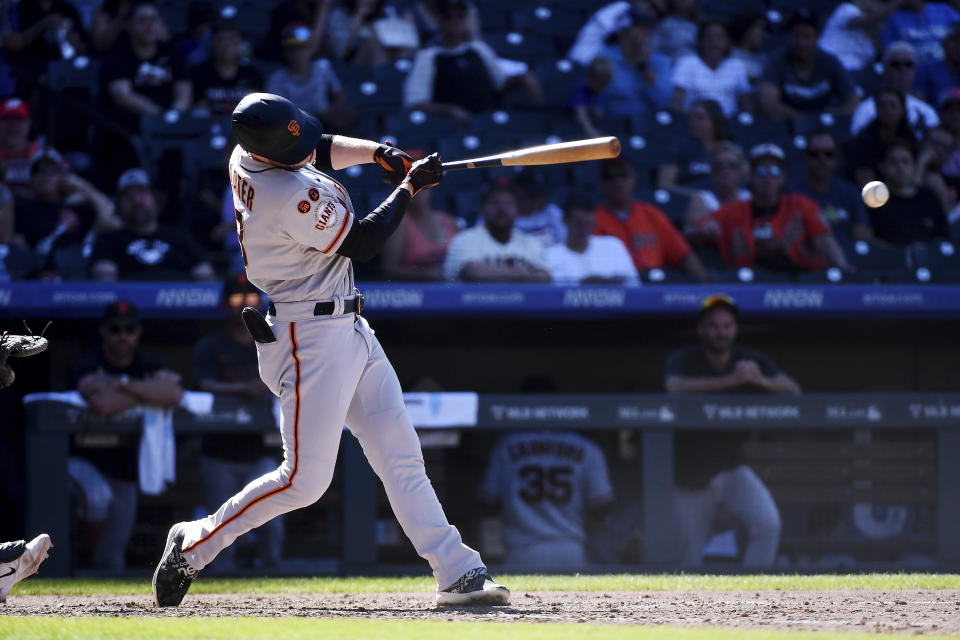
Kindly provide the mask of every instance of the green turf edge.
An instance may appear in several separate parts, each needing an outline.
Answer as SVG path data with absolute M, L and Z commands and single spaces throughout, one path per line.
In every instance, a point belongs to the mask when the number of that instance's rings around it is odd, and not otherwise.
M 595 640 L 902 640 L 902 635 L 887 634 L 715 629 L 707 627 L 649 627 L 637 626 L 533 623 L 515 622 L 511 624 L 475 622 L 352 620 L 310 620 L 290 618 L 120 618 L 0 617 L 0 637 L 11 640 L 126 640 L 130 638 L 141 640 L 196 640 L 212 638 L 229 638 L 233 640 L 315 640 L 319 638 L 361 640 L 402 639 L 431 640 L 487 640 L 491 637 L 501 640 L 582 640 L 586 637 Z M 936 636 L 941 640 L 960 636 Z
M 512 575 L 498 576 L 498 580 L 515 591 L 751 591 L 802 590 L 865 590 L 960 589 L 960 574 L 898 573 L 840 575 L 702 575 L 698 574 Z M 191 588 L 191 593 L 350 593 L 433 592 L 437 585 L 430 577 L 385 577 L 237 578 L 204 578 L 202 573 L 200 578 Z M 14 587 L 13 595 L 142 595 L 151 593 L 149 576 L 138 579 L 54 579 L 32 578 Z

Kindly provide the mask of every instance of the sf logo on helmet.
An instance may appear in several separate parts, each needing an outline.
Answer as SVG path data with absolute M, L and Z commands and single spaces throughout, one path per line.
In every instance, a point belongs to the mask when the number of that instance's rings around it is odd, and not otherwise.
M 301 130 L 300 124 L 295 120 L 290 120 L 287 126 L 287 130 L 293 135 L 299 137 Z

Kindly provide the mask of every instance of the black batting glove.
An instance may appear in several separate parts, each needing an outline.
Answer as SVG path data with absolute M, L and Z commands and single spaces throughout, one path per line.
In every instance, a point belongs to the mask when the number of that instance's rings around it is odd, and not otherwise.
M 440 154 L 436 152 L 429 156 L 415 162 L 412 166 L 401 184 L 406 183 L 410 185 L 412 191 L 412 195 L 416 196 L 422 189 L 432 187 L 440 183 L 443 175 L 443 169 Z
M 374 153 L 374 160 L 384 170 L 380 178 L 385 182 L 394 186 L 399 185 L 409 171 L 414 161 L 411 156 L 387 142 L 379 146 Z

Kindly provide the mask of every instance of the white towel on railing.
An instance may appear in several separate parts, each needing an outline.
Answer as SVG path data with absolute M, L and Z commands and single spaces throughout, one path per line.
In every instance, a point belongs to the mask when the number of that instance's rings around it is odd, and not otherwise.
M 195 415 L 208 415 L 212 410 L 214 402 L 214 394 L 207 392 L 184 391 L 181 402 L 181 407 Z
M 138 473 L 140 491 L 147 495 L 159 495 L 165 492 L 168 484 L 172 484 L 176 480 L 175 457 L 175 443 L 173 425 L 173 410 L 168 408 L 145 407 L 142 412 L 143 418 L 143 430 L 139 446 Z

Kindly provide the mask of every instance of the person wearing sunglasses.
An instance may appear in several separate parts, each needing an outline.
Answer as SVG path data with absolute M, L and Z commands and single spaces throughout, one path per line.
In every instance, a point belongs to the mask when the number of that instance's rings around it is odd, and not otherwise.
M 695 222 L 687 229 L 687 236 L 692 242 L 715 243 L 728 267 L 758 266 L 777 271 L 796 271 L 824 269 L 831 266 L 848 269 L 846 260 L 828 225 L 823 221 L 817 204 L 804 195 L 784 192 L 786 155 L 780 147 L 771 143 L 761 143 L 750 150 L 750 181 L 751 199 L 743 202 L 732 202 Z
M 99 327 L 99 343 L 90 347 L 75 363 L 70 374 L 71 386 L 79 391 L 91 412 L 101 416 L 115 416 L 137 406 L 179 407 L 183 392 L 179 376 L 158 358 L 140 350 L 142 327 L 137 306 L 129 301 L 119 301 L 106 305 Z M 84 556 L 80 559 L 91 568 L 119 572 L 124 569 L 126 548 L 131 536 L 138 503 L 138 467 L 139 433 L 112 434 L 106 446 L 102 438 L 89 440 L 81 433 L 72 443 L 69 473 L 74 485 L 79 487 L 82 516 L 77 525 Z M 97 500 L 103 496 L 103 505 L 86 504 L 86 499 Z
M 809 133 L 805 138 L 804 160 L 805 170 L 802 178 L 793 183 L 792 190 L 807 196 L 819 205 L 821 214 L 830 226 L 838 241 L 845 242 L 852 240 L 869 240 L 872 236 L 863 201 L 859 190 L 849 181 L 836 174 L 839 158 L 839 149 L 834 137 L 828 130 L 820 130 Z
M 935 108 L 928 103 L 912 94 L 913 87 L 916 80 L 916 52 L 913 46 L 904 41 L 897 41 L 892 43 L 884 50 L 882 84 L 904 91 L 907 120 L 912 128 L 919 131 L 927 131 L 939 125 L 940 120 Z M 857 107 L 852 116 L 850 132 L 855 136 L 877 118 L 877 106 L 875 97 L 871 96 L 864 99 Z
M 715 211 L 725 204 L 732 202 L 749 200 L 751 196 L 750 192 L 742 186 L 747 172 L 747 163 L 741 148 L 731 141 L 721 141 L 712 146 L 710 157 L 711 181 L 710 188 L 700 190 L 691 198 L 685 213 L 685 225 L 688 227 L 698 220 Z

